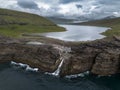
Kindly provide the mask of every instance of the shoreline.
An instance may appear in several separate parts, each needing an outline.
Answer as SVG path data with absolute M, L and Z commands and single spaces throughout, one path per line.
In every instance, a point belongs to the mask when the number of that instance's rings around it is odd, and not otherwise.
M 120 55 L 120 38 L 116 36 L 115 36 L 112 38 L 106 38 L 98 40 L 86 42 L 76 42 L 78 43 L 70 42 L 62 42 L 58 40 L 55 40 L 48 38 L 41 37 L 43 38 L 39 40 L 35 38 L 27 38 L 15 39 L 1 36 L 0 39 L 0 62 L 8 62 L 12 61 L 20 63 L 28 64 L 30 67 L 37 68 L 41 71 L 46 72 L 50 72 L 50 73 L 54 72 L 57 68 L 61 61 L 60 59 L 62 54 L 64 56 L 65 51 L 61 52 L 60 51 L 56 46 L 62 49 L 62 50 L 66 50 L 63 48 L 71 48 L 71 52 L 67 52 L 67 56 L 70 56 L 67 58 L 63 58 L 65 59 L 62 66 L 61 65 L 60 76 L 64 76 L 73 74 L 77 74 L 82 73 L 88 71 L 92 72 L 91 73 L 103 76 L 106 76 L 119 73 L 119 65 L 120 59 L 119 61 Z M 31 44 L 27 44 L 28 42 L 35 42 L 33 41 L 39 42 L 44 44 L 36 44 L 38 45 Z

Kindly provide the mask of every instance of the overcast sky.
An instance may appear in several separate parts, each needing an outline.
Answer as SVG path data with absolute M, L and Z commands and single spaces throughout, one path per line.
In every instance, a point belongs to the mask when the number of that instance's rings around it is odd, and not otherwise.
M 98 17 L 102 17 L 110 15 L 120 16 L 120 0 L 0 0 L 0 6 L 1 8 L 5 8 L 17 10 L 22 11 L 29 12 L 45 16 L 55 16 L 53 15 L 61 16 L 65 16 L 67 17 L 72 16 L 76 17 L 81 16 Z

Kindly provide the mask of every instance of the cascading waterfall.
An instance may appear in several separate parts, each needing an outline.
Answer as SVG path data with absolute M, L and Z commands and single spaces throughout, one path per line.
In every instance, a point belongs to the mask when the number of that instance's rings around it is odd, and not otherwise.
M 60 55 L 60 62 L 61 60 L 60 64 L 59 64 L 57 69 L 52 73 L 50 73 L 46 72 L 45 74 L 56 76 L 59 76 L 61 69 L 62 66 L 66 57 L 67 57 L 67 53 L 70 52 L 71 52 L 71 48 L 66 47 L 62 46 L 63 47 L 59 46 L 55 46 L 57 45 L 53 46 L 57 49 L 59 49 L 60 53 L 59 51 Z
M 59 75 L 60 71 L 64 61 L 64 58 L 61 58 L 61 61 L 56 71 L 52 73 L 52 75 L 57 76 Z
M 46 72 L 45 74 L 56 76 L 59 76 L 60 71 L 64 61 L 64 58 L 61 57 L 61 61 L 57 69 L 52 73 L 50 73 Z
M 61 68 L 63 64 L 65 59 L 69 58 L 69 52 L 71 52 L 71 48 L 67 47 L 62 47 L 64 46 L 60 47 L 62 46 L 53 46 L 57 49 L 59 49 L 61 57 L 60 58 L 61 61 L 57 69 L 52 73 L 45 72 L 47 73 L 44 74 L 47 74 L 55 76 L 59 76 L 61 69 Z M 86 75 L 90 75 L 88 74 L 91 72 L 87 71 L 82 73 L 71 75 L 64 76 L 67 78 L 71 78 L 84 77 Z

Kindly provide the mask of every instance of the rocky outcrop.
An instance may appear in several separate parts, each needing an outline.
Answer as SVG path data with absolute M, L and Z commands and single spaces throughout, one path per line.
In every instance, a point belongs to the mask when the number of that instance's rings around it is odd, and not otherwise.
M 95 60 L 95 64 L 93 66 L 91 71 L 96 74 L 101 75 L 109 75 L 117 73 L 119 73 L 120 65 L 120 50 L 118 51 L 117 49 L 113 50 L 108 49 L 108 50 L 105 51 L 100 53 L 100 55 L 99 53 Z
M 65 75 L 76 74 L 81 73 L 86 71 L 90 71 L 94 74 L 101 75 L 103 76 L 115 74 L 120 72 L 120 41 L 119 37 L 114 37 L 110 39 L 106 38 L 108 39 L 99 40 L 91 42 L 81 44 L 74 46 L 71 47 L 71 57 L 69 59 L 65 60 L 61 71 L 61 75 Z
M 3 37 L 0 37 L 1 42 L 0 43 L 0 62 L 7 62 L 12 61 L 28 64 L 32 67 L 36 67 L 43 71 L 53 72 L 57 67 L 58 66 L 60 61 L 59 62 L 60 55 L 58 50 L 53 47 L 49 45 L 29 45 L 24 42 L 17 40 L 11 39 Z
M 50 44 L 44 44 L 36 45 L 28 44 L 26 43 L 30 41 L 28 39 L 24 40 L 14 39 L 1 36 L 0 37 L 0 62 L 6 62 L 13 61 L 21 63 L 29 64 L 31 67 L 35 67 L 39 68 L 40 71 L 49 72 L 54 72 L 57 68 L 61 61 L 61 55 L 63 59 L 64 57 L 63 65 L 61 66 L 60 75 L 63 76 L 72 74 L 76 74 L 81 73 L 87 71 L 91 71 L 93 74 L 102 75 L 104 76 L 107 75 L 115 74 L 120 72 L 120 38 L 116 36 L 110 39 L 107 38 L 105 39 L 95 41 L 69 45 L 65 46 Z

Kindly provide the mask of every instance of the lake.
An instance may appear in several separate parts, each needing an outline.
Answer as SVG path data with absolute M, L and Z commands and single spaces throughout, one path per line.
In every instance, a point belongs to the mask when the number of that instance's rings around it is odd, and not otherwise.
M 42 36 L 44 36 L 48 37 L 62 40 L 67 41 L 88 41 L 89 39 L 89 41 L 93 40 L 100 39 L 104 38 L 106 36 L 99 34 L 103 32 L 104 32 L 109 29 L 111 28 L 103 27 L 89 26 L 75 25 L 59 25 L 59 26 L 63 27 L 68 31 L 62 32 L 57 32 L 43 33 Z M 42 34 L 38 34 L 36 35 L 40 35 Z

